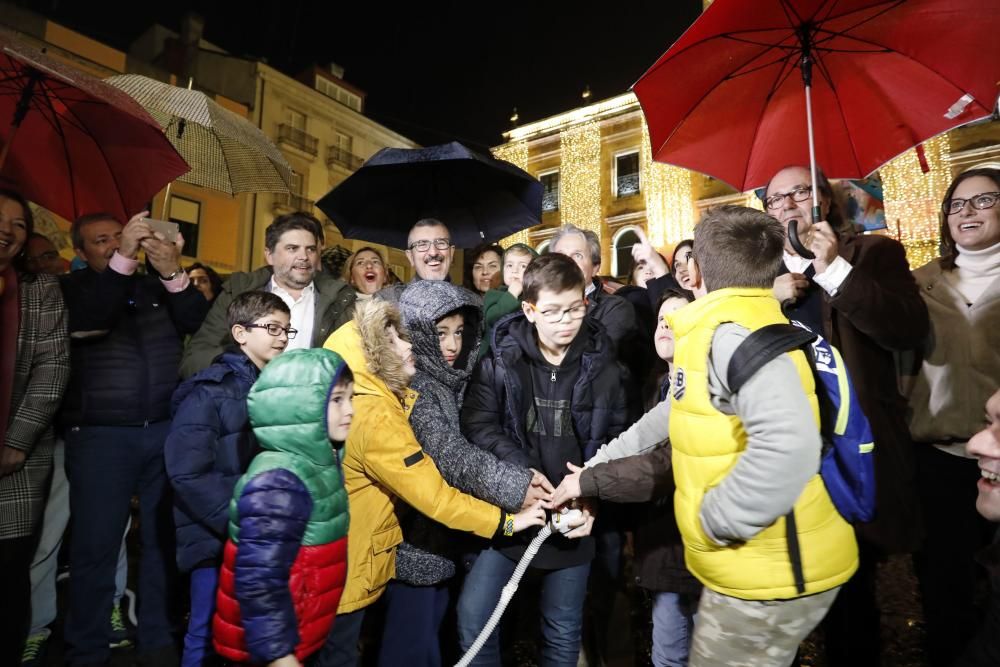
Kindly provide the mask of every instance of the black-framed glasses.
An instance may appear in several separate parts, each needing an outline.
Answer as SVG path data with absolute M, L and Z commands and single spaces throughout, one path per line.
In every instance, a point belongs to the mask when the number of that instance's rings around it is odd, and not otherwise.
M 943 202 L 942 209 L 945 214 L 952 215 L 956 214 L 963 210 L 967 202 L 971 203 L 974 209 L 981 210 L 989 209 L 994 207 L 1000 199 L 1000 192 L 988 192 L 975 195 L 969 199 L 956 198 L 952 198 Z
M 766 208 L 770 210 L 775 210 L 781 207 L 787 197 L 791 197 L 794 202 L 802 202 L 808 200 L 812 195 L 812 187 L 807 185 L 797 187 L 786 193 L 776 193 L 767 197 L 764 201 Z
M 283 331 L 289 340 L 293 339 L 298 335 L 298 330 L 290 327 L 283 327 L 275 323 L 262 324 L 253 323 L 242 325 L 246 329 L 252 329 L 254 328 L 265 329 L 268 334 L 277 338 Z
M 539 310 L 535 304 L 528 303 L 529 307 L 540 315 L 543 320 L 548 323 L 553 324 L 561 322 L 568 313 L 571 321 L 581 320 L 584 317 L 588 303 L 587 298 L 581 303 L 566 309 L 553 309 Z
M 408 246 L 408 249 L 417 251 L 418 252 L 425 252 L 429 250 L 432 244 L 436 250 L 448 250 L 452 245 L 450 238 L 437 238 L 432 241 L 426 239 L 415 241 Z

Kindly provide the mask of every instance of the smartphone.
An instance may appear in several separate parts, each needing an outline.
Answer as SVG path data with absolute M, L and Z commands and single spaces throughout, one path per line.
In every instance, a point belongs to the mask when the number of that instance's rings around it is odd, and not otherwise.
M 165 241 L 172 243 L 176 243 L 179 232 L 179 227 L 178 223 L 148 218 L 144 220 L 150 227 L 154 233 L 158 233 L 163 236 Z

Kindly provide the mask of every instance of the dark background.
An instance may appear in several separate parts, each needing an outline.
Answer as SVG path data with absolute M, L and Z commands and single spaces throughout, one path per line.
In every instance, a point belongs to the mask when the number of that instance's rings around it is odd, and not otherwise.
M 17 3 L 122 51 L 154 21 L 178 32 L 184 12 L 193 10 L 205 17 L 205 39 L 236 55 L 266 59 L 269 64 L 293 76 L 312 64 L 325 65 L 332 61 L 346 68 L 345 80 L 367 92 L 366 115 L 425 145 L 456 139 L 483 148 L 501 143 L 513 107 L 517 107 L 522 125 L 581 105 L 582 89 L 589 84 L 594 102 L 626 91 L 701 12 L 701 0 L 574 2 L 491 2 L 459 1 L 391 3 L 374 0 L 329 1 L 285 0 L 266 2 L 135 0 L 130 3 L 71 0 L 22 1 Z

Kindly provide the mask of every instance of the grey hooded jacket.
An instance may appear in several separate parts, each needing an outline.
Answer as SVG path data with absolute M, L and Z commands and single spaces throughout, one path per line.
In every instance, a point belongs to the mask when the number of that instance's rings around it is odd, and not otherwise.
M 460 430 L 460 412 L 466 387 L 477 359 L 482 333 L 481 299 L 467 289 L 446 282 L 420 280 L 408 284 L 400 297 L 399 306 L 403 321 L 410 334 L 417 371 L 410 386 L 420 394 L 410 415 L 410 424 L 423 449 L 434 461 L 444 479 L 457 489 L 512 512 L 519 511 L 533 474 L 530 470 L 504 462 L 466 440 Z M 454 560 L 459 554 L 463 536 L 411 510 L 401 521 L 405 541 L 397 550 L 396 579 L 412 585 L 432 585 L 450 578 L 455 572 Z M 452 368 L 443 359 L 436 327 L 437 321 L 458 310 L 465 316 L 463 350 Z

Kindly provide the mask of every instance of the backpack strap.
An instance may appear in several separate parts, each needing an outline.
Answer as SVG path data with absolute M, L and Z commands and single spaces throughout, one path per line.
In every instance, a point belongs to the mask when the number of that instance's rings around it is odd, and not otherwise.
M 731 393 L 736 394 L 745 383 L 762 367 L 782 354 L 803 347 L 817 338 L 816 334 L 806 329 L 790 324 L 771 324 L 752 332 L 735 350 L 727 368 L 727 383 Z
M 812 365 L 811 351 L 806 346 L 817 338 L 816 334 L 804 328 L 790 324 L 771 324 L 752 332 L 736 349 L 727 368 L 727 383 L 731 393 L 736 394 L 746 382 L 759 370 L 770 361 L 787 352 L 802 348 L 806 350 Z M 796 591 L 801 595 L 805 593 L 805 581 L 794 509 L 786 515 L 786 539 Z
M 788 550 L 792 568 L 792 572 L 797 592 L 801 595 L 805 593 L 805 581 L 800 547 L 794 509 L 785 516 L 786 522 L 786 537 L 788 545 Z

